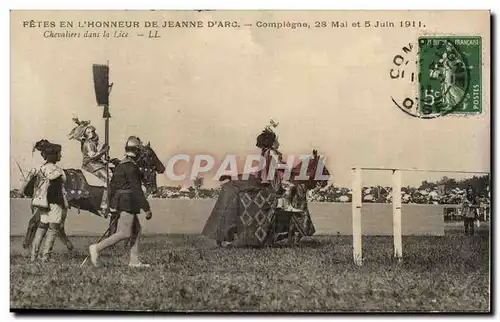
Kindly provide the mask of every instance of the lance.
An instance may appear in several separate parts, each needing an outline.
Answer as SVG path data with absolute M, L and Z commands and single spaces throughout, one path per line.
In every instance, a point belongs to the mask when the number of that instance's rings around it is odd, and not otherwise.
M 109 98 L 113 84 L 109 82 L 109 61 L 105 64 L 93 64 L 94 87 L 96 96 L 97 105 L 103 107 L 103 117 L 105 120 L 105 142 L 106 150 L 105 154 L 106 166 L 106 189 L 107 199 L 106 197 L 107 204 L 107 208 L 109 211 L 109 185 L 110 181 L 109 174 L 109 129 L 109 121 L 111 117 L 109 110 Z
M 22 176 L 24 180 L 25 182 L 26 180 L 26 176 L 25 176 L 23 171 L 21 167 L 15 158 L 14 160 L 19 169 Z

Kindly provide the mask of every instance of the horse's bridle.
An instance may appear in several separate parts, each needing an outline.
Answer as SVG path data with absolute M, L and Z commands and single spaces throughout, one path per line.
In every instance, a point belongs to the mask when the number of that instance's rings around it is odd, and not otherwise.
M 148 150 L 147 152 L 147 147 L 141 146 L 139 159 L 137 163 L 140 171 L 143 176 L 143 180 L 142 181 L 144 185 L 148 191 L 148 193 L 154 193 L 157 188 L 156 181 L 156 171 L 157 173 L 156 165 L 148 165 L 148 158 L 152 158 L 151 157 Z

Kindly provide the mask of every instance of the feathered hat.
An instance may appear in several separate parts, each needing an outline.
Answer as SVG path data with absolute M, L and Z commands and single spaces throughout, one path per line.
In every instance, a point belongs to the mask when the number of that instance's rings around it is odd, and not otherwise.
M 59 153 L 62 149 L 61 145 L 52 143 L 45 139 L 42 139 L 35 143 L 35 144 L 32 150 L 32 153 L 36 150 L 40 151 L 43 158 L 44 157 L 45 159 L 45 156 Z
M 80 141 L 84 140 L 84 138 L 85 132 L 87 128 L 91 128 L 95 129 L 90 123 L 90 121 L 81 121 L 77 118 L 73 118 L 72 120 L 78 125 L 74 128 L 72 130 L 68 135 L 68 136 L 70 140 L 74 139 Z

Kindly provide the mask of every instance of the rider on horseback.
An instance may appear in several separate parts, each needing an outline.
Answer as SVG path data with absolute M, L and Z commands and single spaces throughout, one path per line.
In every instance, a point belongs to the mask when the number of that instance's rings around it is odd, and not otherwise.
M 291 183 L 283 180 L 284 171 L 283 166 L 285 163 L 282 158 L 282 153 L 278 150 L 279 146 L 279 142 L 277 136 L 273 130 L 279 124 L 271 120 L 270 125 L 266 126 L 262 133 L 257 138 L 256 146 L 261 149 L 261 156 L 264 158 L 265 164 L 264 168 L 260 171 L 261 183 L 270 184 L 275 192 L 278 193 L 278 207 L 286 211 L 295 212 L 302 212 L 302 210 L 293 207 L 291 203 L 295 186 Z M 279 163 L 281 169 L 276 169 Z M 274 173 L 269 173 L 274 171 Z
M 83 159 L 82 168 L 87 171 L 93 174 L 100 179 L 104 181 L 106 180 L 106 166 L 105 153 L 109 150 L 109 146 L 102 146 L 101 149 L 98 149 L 99 141 L 99 136 L 97 135 L 95 127 L 90 126 L 85 129 L 84 135 L 84 139 L 82 142 L 82 148 Z
M 81 142 L 81 150 L 83 157 L 82 168 L 106 183 L 107 172 L 106 174 L 106 165 L 108 161 L 105 159 L 105 155 L 110 146 L 104 145 L 99 149 L 99 137 L 94 126 L 90 125 L 90 121 L 80 121 L 76 118 L 72 120 L 78 125 L 69 133 L 69 138 L 77 140 Z M 107 206 L 107 193 L 104 193 L 101 203 L 101 211 L 105 214 Z M 109 170 L 109 178 L 111 179 L 112 174 Z

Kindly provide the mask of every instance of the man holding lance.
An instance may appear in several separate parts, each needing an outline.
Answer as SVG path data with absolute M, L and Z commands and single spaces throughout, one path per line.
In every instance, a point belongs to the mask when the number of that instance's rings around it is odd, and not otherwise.
M 78 125 L 69 133 L 69 140 L 74 139 L 81 142 L 81 150 L 83 158 L 82 163 L 82 168 L 106 183 L 108 174 L 110 179 L 112 174 L 107 167 L 106 153 L 109 151 L 109 147 L 106 143 L 99 149 L 99 137 L 94 126 L 91 125 L 89 121 L 80 121 L 76 118 L 72 120 Z M 101 203 L 101 213 L 106 215 L 107 207 L 107 193 L 105 190 Z

